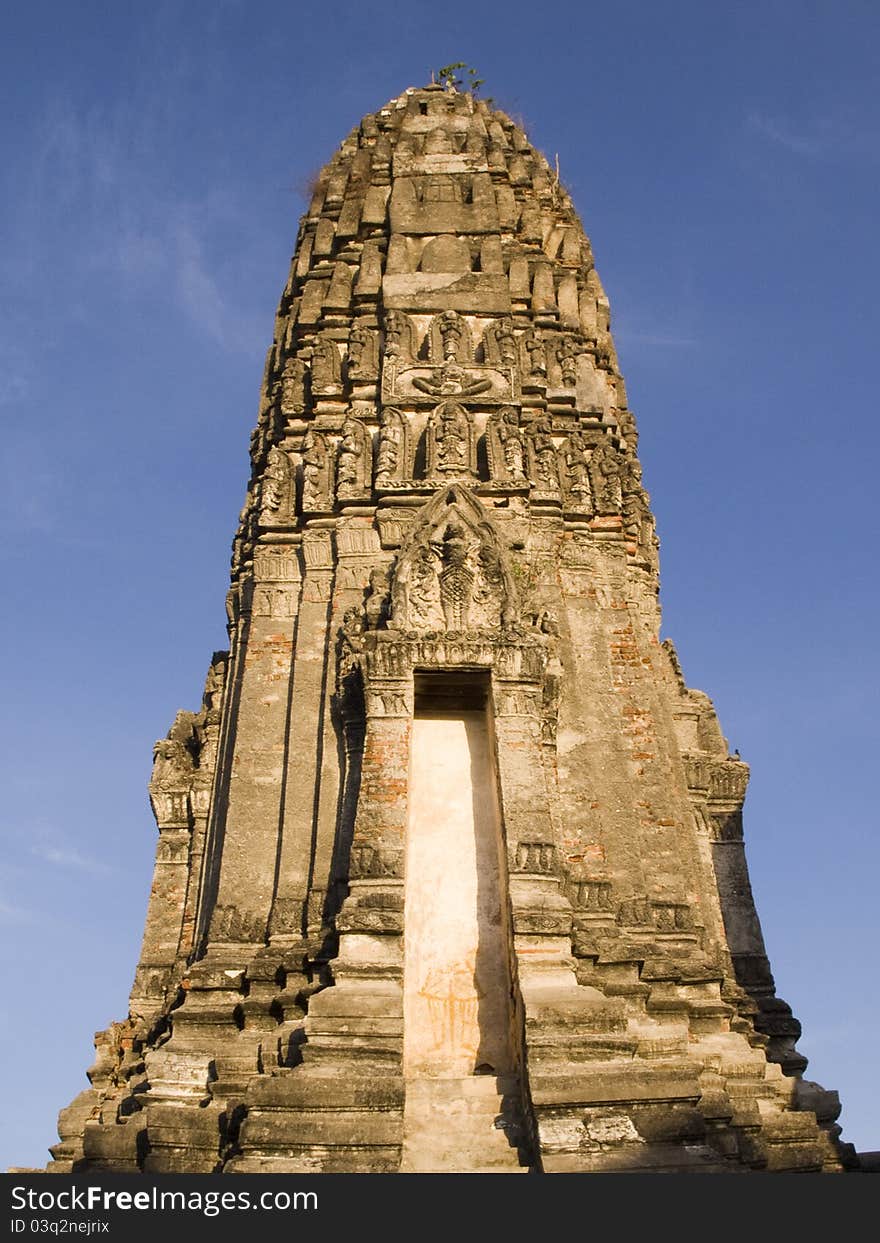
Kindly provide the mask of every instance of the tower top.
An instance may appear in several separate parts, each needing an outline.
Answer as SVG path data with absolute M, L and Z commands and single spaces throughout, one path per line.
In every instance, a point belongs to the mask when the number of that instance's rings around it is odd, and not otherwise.
M 252 449 L 253 475 L 235 551 L 234 574 L 249 564 L 261 530 L 284 529 L 283 515 L 292 504 L 295 529 L 344 510 L 347 503 L 427 498 L 439 477 L 456 477 L 494 495 L 509 489 L 514 507 L 524 499 L 529 461 L 537 474 L 531 502 L 572 521 L 621 529 L 623 507 L 628 510 L 626 552 L 650 575 L 656 571 L 654 535 L 636 456 L 637 435 L 611 337 L 609 308 L 585 233 L 559 176 L 510 116 L 469 92 L 434 84 L 408 88 L 354 128 L 316 179 L 279 309 Z M 390 466 L 389 435 L 378 437 L 382 468 L 368 480 L 366 444 L 357 447 L 359 425 L 384 409 L 386 428 L 405 407 L 407 446 Z M 278 446 L 297 455 L 296 483 L 281 488 Z M 498 463 L 505 452 L 517 463 L 508 479 Z M 468 443 L 450 458 L 456 436 Z

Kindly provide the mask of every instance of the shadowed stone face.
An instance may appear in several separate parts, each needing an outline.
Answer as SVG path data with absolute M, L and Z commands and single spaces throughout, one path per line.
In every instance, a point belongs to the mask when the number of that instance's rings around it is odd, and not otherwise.
M 61 1113 L 54 1171 L 649 1171 L 838 1170 L 854 1160 L 838 1139 L 836 1096 L 803 1081 L 797 1022 L 776 995 L 749 886 L 741 831 L 748 766 L 729 752 L 709 698 L 687 686 L 672 643 L 659 641 L 658 544 L 604 293 L 583 228 L 560 178 L 511 118 L 469 94 L 434 86 L 409 90 L 355 127 L 317 179 L 280 303 L 250 453 L 252 472 L 233 547 L 228 652 L 214 653 L 200 711 L 181 714 L 156 750 L 150 793 L 160 833 L 154 879 L 128 1019 L 99 1034 L 91 1087 Z

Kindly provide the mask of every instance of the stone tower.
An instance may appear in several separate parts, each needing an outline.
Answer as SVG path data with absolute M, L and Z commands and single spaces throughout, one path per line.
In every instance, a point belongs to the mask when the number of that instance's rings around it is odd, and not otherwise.
M 409 90 L 355 128 L 318 178 L 277 314 L 251 450 L 252 476 L 233 549 L 228 649 L 212 658 L 201 710 L 181 713 L 156 749 L 150 792 L 159 830 L 156 867 L 128 1019 L 99 1034 L 90 1087 L 61 1113 L 52 1169 L 136 1171 L 645 1171 L 842 1170 L 853 1160 L 838 1138 L 836 1095 L 803 1080 L 797 1022 L 775 994 L 747 875 L 740 826 L 749 767 L 729 752 L 709 698 L 687 686 L 671 642 L 659 642 L 657 541 L 603 293 L 587 238 L 559 178 L 511 119 L 468 94 L 434 86 Z

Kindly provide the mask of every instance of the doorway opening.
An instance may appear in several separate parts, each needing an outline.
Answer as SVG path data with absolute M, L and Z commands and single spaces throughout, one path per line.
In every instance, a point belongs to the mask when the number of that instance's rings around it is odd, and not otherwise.
M 481 672 L 416 673 L 414 716 L 410 750 L 409 809 L 406 843 L 404 932 L 404 1072 L 406 1080 L 404 1167 L 411 1170 L 488 1168 L 517 1167 L 518 1076 L 512 1001 L 506 858 L 504 853 L 488 674 Z

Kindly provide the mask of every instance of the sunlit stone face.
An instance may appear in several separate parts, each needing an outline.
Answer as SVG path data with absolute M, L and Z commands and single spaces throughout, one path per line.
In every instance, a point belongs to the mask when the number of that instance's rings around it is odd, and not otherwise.
M 491 741 L 485 712 L 425 708 L 417 712 L 412 733 L 406 868 L 405 931 L 405 1008 L 404 1041 L 405 1074 L 409 1078 L 470 1075 L 476 1072 L 502 1074 L 512 1069 L 509 1006 L 509 974 L 500 865 L 498 809 Z

